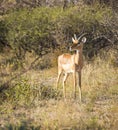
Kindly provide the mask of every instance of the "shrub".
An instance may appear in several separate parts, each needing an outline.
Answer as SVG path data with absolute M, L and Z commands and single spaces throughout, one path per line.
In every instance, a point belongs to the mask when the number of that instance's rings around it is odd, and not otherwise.
M 20 78 L 16 81 L 14 81 L 14 85 L 10 86 L 10 88 L 6 90 L 1 94 L 0 99 L 1 104 L 4 101 L 2 100 L 10 102 L 13 104 L 18 105 L 28 105 L 32 104 L 35 99 L 39 100 L 46 99 L 47 99 L 47 100 L 52 98 L 55 99 L 60 98 L 62 96 L 59 91 L 57 91 L 51 86 L 50 85 L 41 83 L 40 85 L 35 85 L 35 83 L 31 84 L 29 80 L 27 78 L 21 77 L 23 78 Z
M 15 10 L 11 12 L 4 17 L 4 24 L 5 22 L 4 30 L 8 30 L 5 34 L 5 38 L 10 46 L 14 51 L 14 52 L 17 56 L 17 57 L 22 59 L 25 55 L 26 51 L 32 52 L 33 50 L 36 54 L 40 55 L 44 55 L 50 52 L 53 52 L 53 48 L 54 49 L 58 47 L 58 45 L 63 46 L 63 45 L 67 46 L 68 43 L 71 42 L 71 37 L 72 37 L 74 33 L 78 34 L 83 31 L 83 34 L 85 31 L 88 35 L 87 34 L 88 43 L 91 43 L 87 44 L 85 50 L 89 50 L 93 48 L 97 48 L 97 50 L 101 47 L 103 47 L 107 44 L 103 45 L 102 46 L 99 42 L 98 44 L 92 41 L 98 36 L 105 36 L 102 39 L 107 37 L 109 40 L 109 37 L 113 37 L 114 33 L 110 27 L 112 27 L 111 23 L 109 26 L 108 22 L 113 20 L 113 13 L 111 9 L 105 6 L 101 6 L 100 4 L 96 4 L 93 6 L 94 7 L 85 5 L 79 6 L 70 7 L 65 10 L 63 10 L 59 7 L 52 8 L 46 7 L 40 7 L 30 9 L 26 8 Z M 94 47 L 94 43 L 96 46 Z M 101 40 L 100 38 L 99 41 Z
M 29 100 L 33 97 L 31 97 L 32 95 L 31 94 L 32 92 L 30 88 L 30 84 L 26 81 L 28 80 L 24 78 L 22 79 L 21 79 L 18 81 L 17 81 L 15 85 L 14 85 L 3 93 L 6 100 L 9 100 L 11 103 L 22 104 L 22 103 L 27 104 L 31 103 L 31 100 Z

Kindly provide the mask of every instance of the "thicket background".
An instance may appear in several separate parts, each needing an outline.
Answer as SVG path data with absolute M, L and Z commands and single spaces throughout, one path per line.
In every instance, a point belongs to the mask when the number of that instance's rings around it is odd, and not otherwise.
M 87 0 L 83 1 L 67 1 L 69 0 L 61 1 L 32 1 L 11 1 L 3 0 L 1 3 L 1 8 L 5 11 L 1 12 L 0 25 L 0 44 L 1 44 L 0 48 L 1 52 L 6 46 L 13 50 L 18 58 L 24 58 L 26 51 L 33 51 L 39 55 L 43 55 L 54 50 L 54 49 L 64 45 L 66 47 L 71 42 L 71 38 L 74 33 L 80 35 L 80 33 L 87 33 L 87 43 L 85 46 L 87 54 L 90 56 L 99 51 L 99 49 L 109 46 L 116 45 L 118 38 L 117 26 L 118 20 L 116 8 L 117 8 L 117 1 L 112 1 L 108 0 L 107 2 L 103 0 L 99 1 L 95 0 L 91 1 Z

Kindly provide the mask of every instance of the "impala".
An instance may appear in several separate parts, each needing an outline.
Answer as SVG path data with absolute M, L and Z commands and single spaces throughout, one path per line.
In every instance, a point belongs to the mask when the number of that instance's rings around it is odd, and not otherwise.
M 86 37 L 84 37 L 84 34 L 82 35 L 78 38 L 77 37 L 74 33 L 74 39 L 72 36 L 72 41 L 73 43 L 71 47 L 70 46 L 70 51 L 76 51 L 76 53 L 72 55 L 68 53 L 65 53 L 59 56 L 58 59 L 58 73 L 57 84 L 56 84 L 58 88 L 58 83 L 60 79 L 61 74 L 64 73 L 63 82 L 63 94 L 65 99 L 66 97 L 66 92 L 65 83 L 67 79 L 69 73 L 72 73 L 73 74 L 74 92 L 74 96 L 76 99 L 76 91 L 77 81 L 79 81 L 78 86 L 79 84 L 79 93 L 80 103 L 81 101 L 81 95 L 82 97 L 81 88 L 81 73 L 83 66 L 83 45 L 86 41 Z M 76 73 L 78 74 L 78 78 L 77 80 Z

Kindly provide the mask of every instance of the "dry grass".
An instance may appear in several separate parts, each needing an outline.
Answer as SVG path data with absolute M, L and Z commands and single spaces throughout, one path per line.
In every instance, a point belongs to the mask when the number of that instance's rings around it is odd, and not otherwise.
M 23 94 L 24 91 L 24 95 L 28 95 L 28 97 L 21 96 L 19 101 L 14 99 L 10 95 L 6 95 L 9 97 L 9 100 L 3 100 L 2 105 L 0 105 L 0 128 L 4 130 L 8 129 L 17 130 L 27 129 L 46 130 L 114 130 L 118 129 L 118 101 L 117 103 L 118 97 L 118 69 L 115 63 L 117 52 L 113 51 L 109 51 L 107 54 L 103 54 L 97 57 L 89 63 L 85 63 L 82 74 L 82 104 L 79 103 L 79 97 L 75 100 L 73 97 L 73 93 L 72 80 L 70 75 L 67 84 L 67 99 L 68 100 L 64 101 L 62 95 L 62 86 L 60 81 L 59 89 L 56 91 L 55 84 L 57 73 L 57 68 L 55 67 L 38 71 L 36 70 L 31 70 L 26 73 L 20 77 L 11 84 L 18 83 L 15 91 L 17 95 L 20 89 Z M 1 74 L 10 74 L 11 70 L 7 63 L 6 69 L 1 68 Z M 6 81 L 9 77 L 9 75 L 2 75 L 0 81 Z M 27 89 L 30 85 L 30 91 L 26 91 Z M 11 94 L 9 93 L 6 90 L 6 94 Z M 29 102 L 25 99 L 32 100 Z M 22 88 L 18 89 L 20 85 Z M 77 90 L 77 95 L 79 95 L 78 92 Z

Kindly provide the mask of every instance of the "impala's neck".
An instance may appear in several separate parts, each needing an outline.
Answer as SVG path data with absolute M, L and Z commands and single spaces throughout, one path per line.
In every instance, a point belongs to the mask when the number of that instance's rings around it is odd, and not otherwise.
M 83 45 L 82 47 L 77 50 L 76 51 L 76 55 L 75 53 L 76 57 L 76 64 L 78 65 L 82 65 L 83 59 L 83 55 L 82 57 L 83 53 Z

